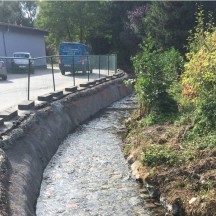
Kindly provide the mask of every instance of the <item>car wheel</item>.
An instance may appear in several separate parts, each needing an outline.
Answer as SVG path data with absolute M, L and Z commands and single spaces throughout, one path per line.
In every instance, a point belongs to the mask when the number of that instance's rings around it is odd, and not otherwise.
M 63 70 L 61 70 L 61 74 L 64 75 L 65 75 L 65 71 Z

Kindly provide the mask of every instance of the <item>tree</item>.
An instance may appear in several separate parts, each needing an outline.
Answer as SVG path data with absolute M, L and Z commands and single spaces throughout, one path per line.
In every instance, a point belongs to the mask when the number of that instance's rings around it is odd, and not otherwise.
M 214 23 L 212 19 L 212 15 L 209 13 L 210 20 L 206 24 L 204 16 L 204 12 L 202 8 L 198 8 L 200 9 L 196 15 L 196 25 L 189 38 L 188 53 L 186 54 L 187 60 L 185 64 L 185 71 L 182 75 L 183 93 L 184 98 L 184 102 L 192 104 L 195 109 L 195 124 L 196 122 L 195 128 L 199 133 L 209 131 L 214 131 L 216 127 L 215 119 L 216 117 L 216 99 L 215 101 L 216 93 L 216 28 Z
M 60 41 L 75 41 L 87 43 L 91 45 L 93 53 L 98 54 L 103 54 L 114 53 L 118 54 L 118 62 L 121 67 L 130 64 L 130 56 L 134 54 L 137 50 L 138 44 L 141 39 L 137 40 L 137 36 L 132 32 L 127 32 L 125 26 L 126 22 L 128 22 L 128 12 L 141 5 L 147 4 L 140 2 L 117 2 L 113 1 L 87 2 L 82 1 L 78 2 L 74 1 L 49 2 L 43 1 L 39 3 L 39 14 L 37 20 L 37 26 L 49 31 L 49 36 L 47 40 L 50 47 L 57 48 Z
M 39 2 L 39 13 L 37 21 L 37 26 L 45 29 L 49 31 L 49 36 L 48 40 L 52 47 L 57 47 L 60 41 L 64 40 L 65 41 L 70 41 L 89 42 L 89 35 L 93 32 L 97 33 L 98 27 L 103 20 L 104 19 L 98 19 L 98 12 L 99 14 L 98 8 L 100 8 L 100 2 L 76 2 L 63 1 L 59 2 Z
M 141 3 L 143 4 L 138 4 L 134 5 L 131 9 L 126 11 L 126 18 L 123 22 L 123 30 L 120 34 L 121 48 L 124 52 L 122 52 L 120 56 L 122 57 L 122 63 L 121 67 L 127 69 L 125 70 L 130 71 L 132 67 L 132 62 L 130 61 L 130 57 L 135 55 L 137 53 L 138 49 L 138 44 L 140 44 L 145 37 L 145 34 L 143 34 L 142 29 L 142 21 L 144 16 L 145 16 L 148 9 L 148 4 L 146 3 Z
M 33 1 L 21 1 L 20 4 L 20 8 L 21 6 L 23 17 L 22 15 L 23 19 L 22 18 L 23 22 L 22 25 L 23 23 L 23 25 L 32 27 L 34 26 L 34 22 L 36 18 L 37 12 L 37 3 Z
M 183 60 L 179 52 L 172 48 L 168 50 L 164 51 L 156 48 L 156 43 L 149 34 L 140 46 L 141 52 L 134 57 L 132 59 L 134 65 L 136 77 L 135 90 L 136 88 L 138 98 L 139 100 L 141 115 L 147 115 L 153 112 L 162 113 L 177 112 L 177 103 L 174 98 L 170 90 L 171 86 L 178 81 L 178 75 L 182 69 Z
M 8 2 L 2 1 L 0 7 L 0 21 L 2 22 L 16 24 L 20 25 L 21 23 L 21 19 L 22 13 L 19 2 Z
M 194 13 L 196 9 L 194 2 L 169 2 L 164 1 L 160 2 L 152 2 L 146 18 L 144 19 L 143 26 L 145 32 L 149 32 L 157 43 L 159 47 L 167 48 L 174 47 L 184 53 L 184 45 L 186 45 L 186 40 L 188 36 L 188 32 L 192 27 L 194 23 Z
M 131 69 L 131 64 L 130 57 L 136 53 L 137 52 L 138 44 L 141 42 L 139 38 L 134 33 L 130 25 L 130 21 L 128 17 L 130 12 L 131 11 L 135 10 L 143 5 L 146 5 L 146 2 L 138 2 L 134 1 L 128 2 L 118 2 L 112 1 L 108 6 L 108 10 L 110 11 L 108 21 L 108 25 L 111 33 L 110 38 L 110 44 L 111 48 L 110 51 L 118 54 L 118 63 L 121 68 L 127 70 Z
M 13 1 L 2 1 L 0 5 L 0 22 L 2 22 L 20 25 L 33 27 L 34 21 L 36 17 L 36 12 L 37 6 L 35 2 L 29 2 L 21 1 L 23 2 Z

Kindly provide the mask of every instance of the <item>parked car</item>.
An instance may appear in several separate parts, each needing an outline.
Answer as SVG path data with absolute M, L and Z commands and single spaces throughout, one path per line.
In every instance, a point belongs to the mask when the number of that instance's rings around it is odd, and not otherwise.
M 31 58 L 31 57 L 30 53 L 26 52 L 17 52 L 13 53 L 13 58 L 11 68 L 12 68 L 12 72 L 24 72 L 22 71 L 28 72 L 29 70 L 29 62 L 30 64 L 30 72 L 33 73 L 34 71 L 34 62 Z M 30 61 L 28 60 L 31 59 Z
M 89 70 L 91 74 L 92 72 L 92 67 L 90 61 L 90 47 L 84 44 L 75 42 L 61 42 L 59 46 L 59 67 L 62 75 L 65 75 L 65 72 L 68 71 L 72 73 L 75 72 L 81 71 L 84 73 L 85 73 Z
M 6 65 L 4 61 L 0 59 L 0 76 L 2 79 L 3 80 L 7 80 L 7 72 Z

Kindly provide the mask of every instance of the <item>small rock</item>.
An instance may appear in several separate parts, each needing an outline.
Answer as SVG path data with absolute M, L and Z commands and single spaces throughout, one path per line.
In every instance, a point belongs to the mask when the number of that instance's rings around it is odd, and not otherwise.
M 198 198 L 194 197 L 190 199 L 189 203 L 190 205 L 194 203 L 197 199 Z
M 127 161 L 129 164 L 133 164 L 135 161 L 134 157 L 131 155 L 129 155 L 128 159 L 127 157 Z
M 150 196 L 153 198 L 158 198 L 159 196 L 159 189 L 157 187 L 147 184 L 146 185 L 146 186 Z

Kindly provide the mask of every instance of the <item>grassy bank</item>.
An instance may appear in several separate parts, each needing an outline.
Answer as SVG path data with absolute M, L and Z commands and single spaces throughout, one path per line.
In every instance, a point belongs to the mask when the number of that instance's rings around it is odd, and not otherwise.
M 171 215 L 182 215 L 211 216 L 216 215 L 216 136 L 214 131 L 201 135 L 194 134 L 195 125 L 193 124 L 190 113 L 180 113 L 170 116 L 155 116 L 149 115 L 146 117 L 141 117 L 140 112 L 136 111 L 126 123 L 128 131 L 128 135 L 125 141 L 125 155 L 132 161 L 135 166 L 132 166 L 137 177 L 143 180 L 145 186 L 148 184 L 154 187 L 155 192 L 154 198 L 159 199 L 170 214 Z

